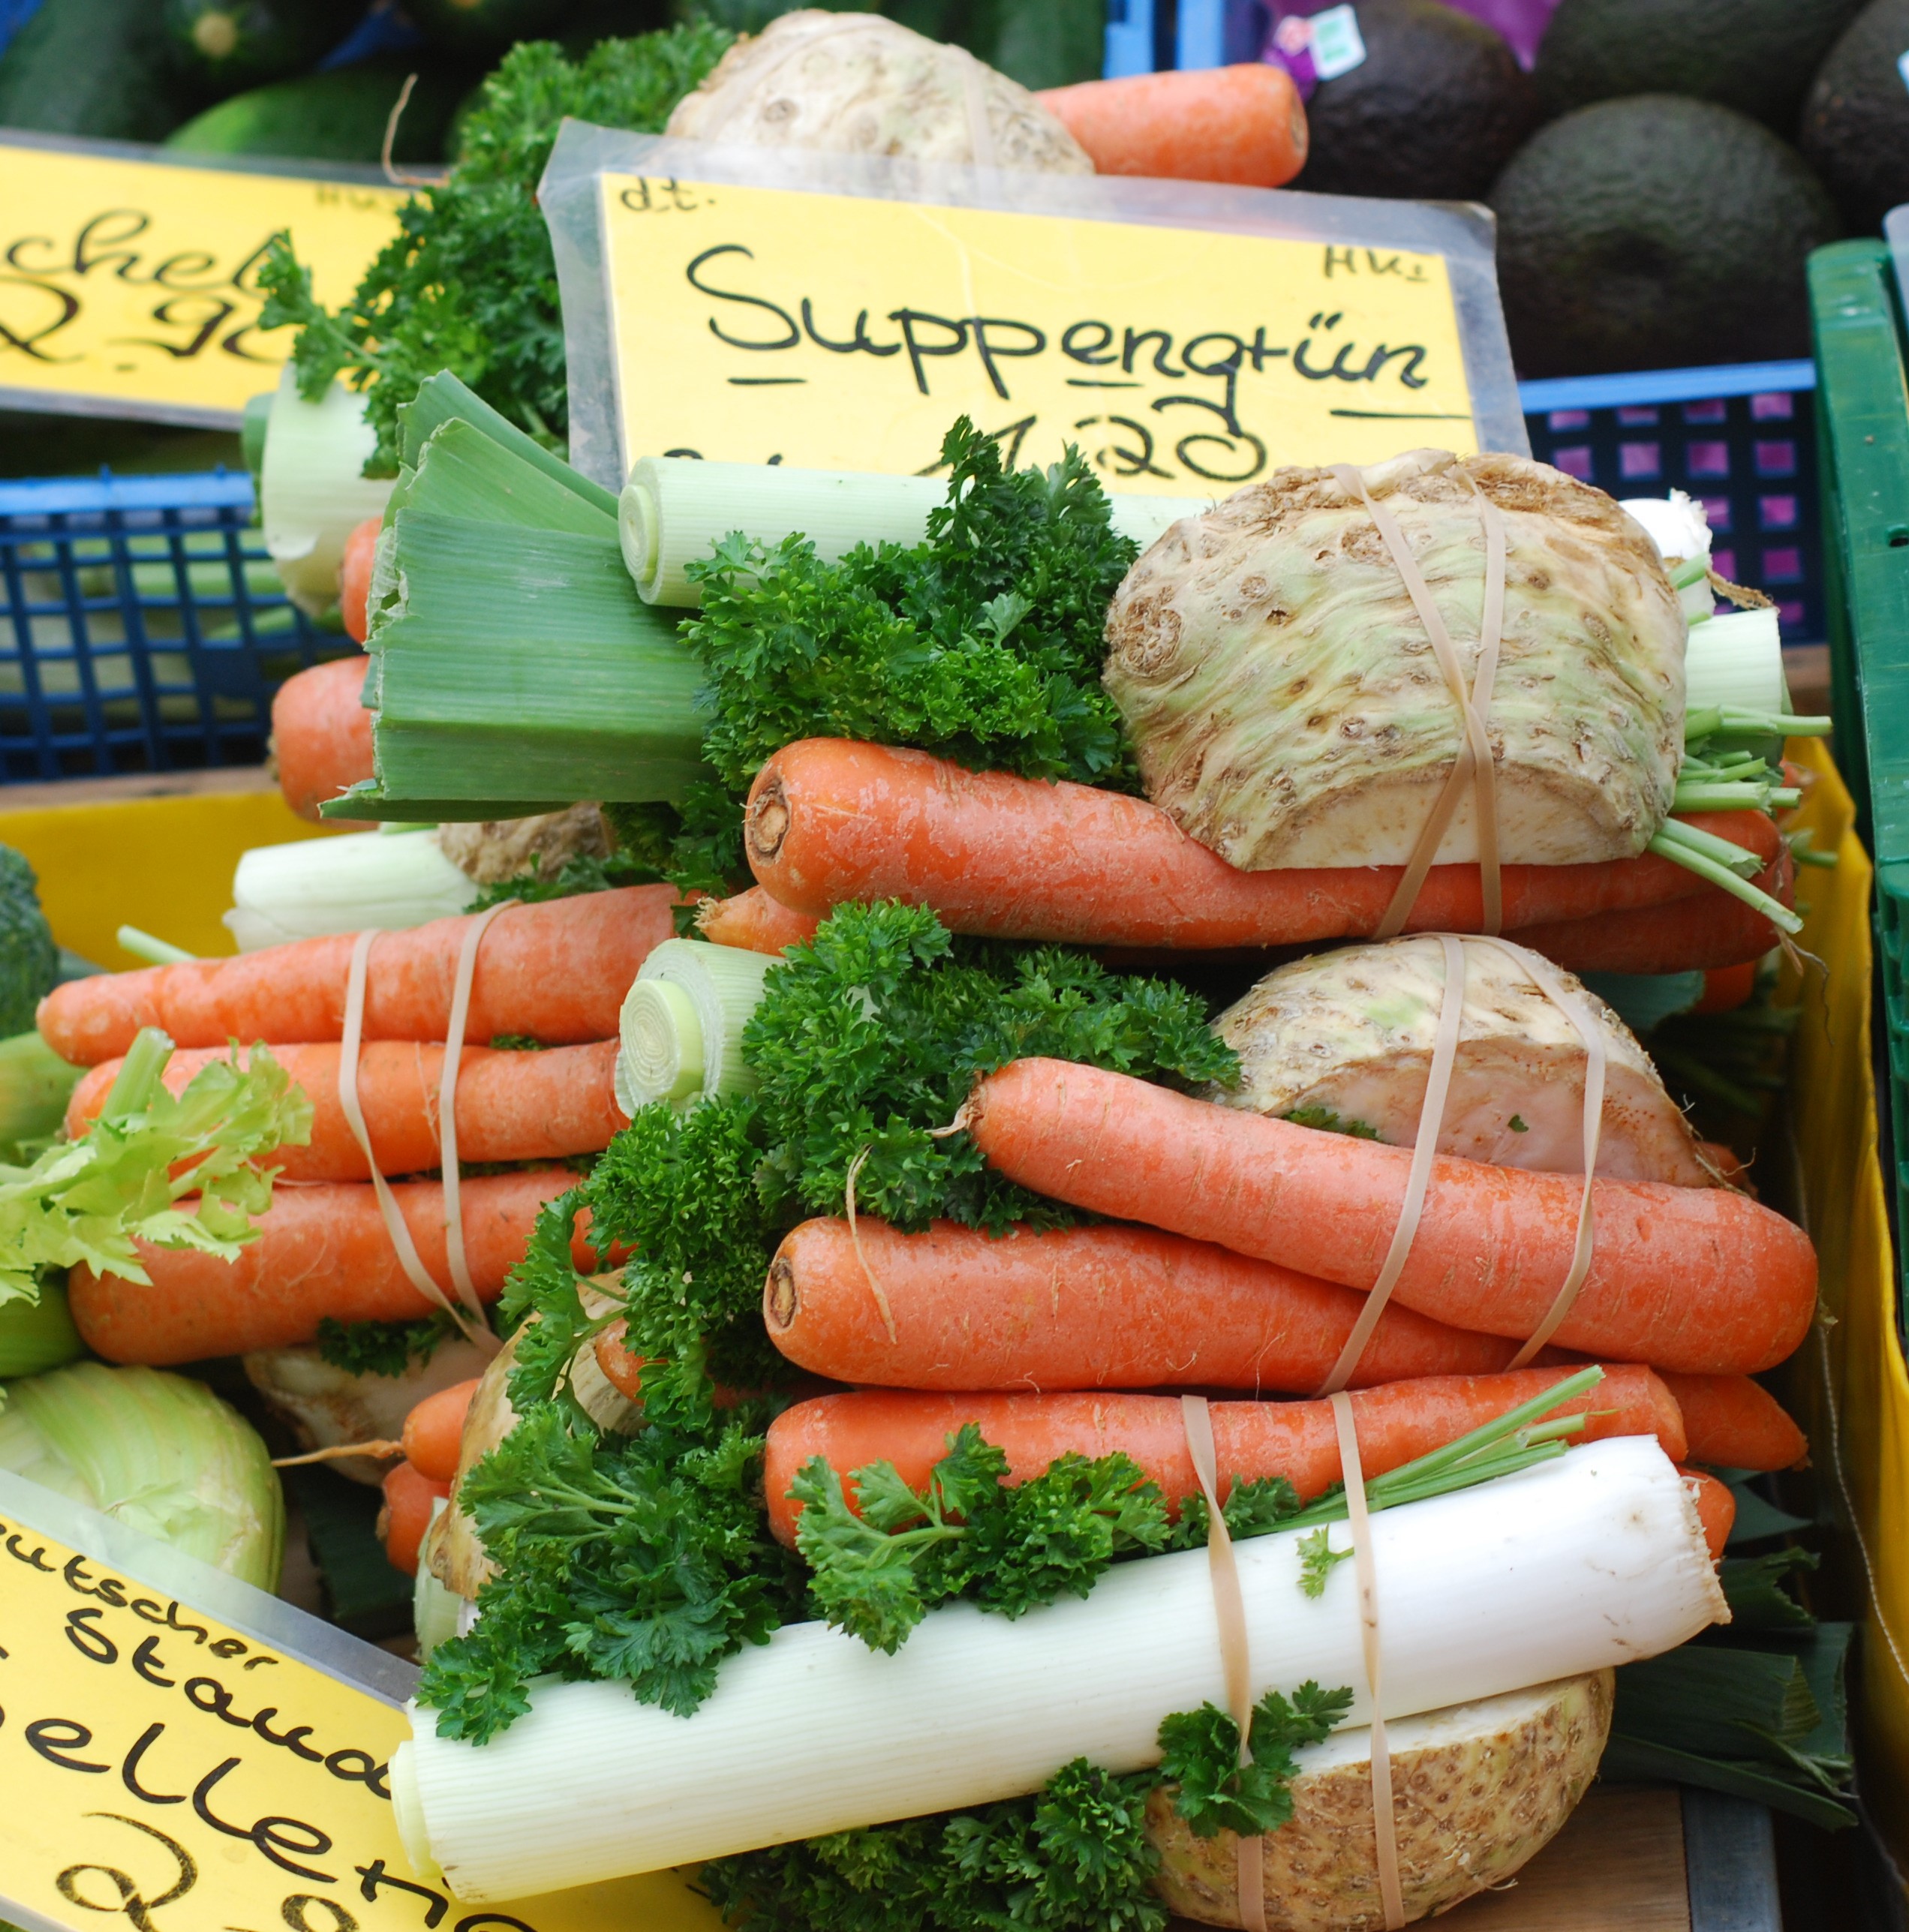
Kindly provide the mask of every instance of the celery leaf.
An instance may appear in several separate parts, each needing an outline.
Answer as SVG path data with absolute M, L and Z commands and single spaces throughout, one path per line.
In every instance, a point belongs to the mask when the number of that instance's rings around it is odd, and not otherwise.
M 191 1248 L 228 1260 L 257 1234 L 251 1220 L 269 1206 L 275 1169 L 260 1165 L 259 1157 L 284 1144 L 304 1144 L 310 1137 L 311 1105 L 264 1046 L 254 1046 L 242 1068 L 236 1048 L 229 1059 L 208 1062 L 176 1097 L 165 1088 L 160 1077 L 173 1049 L 164 1035 L 149 1028 L 137 1038 L 98 1121 L 81 1139 L 51 1147 L 29 1167 L 0 1167 L 0 1300 L 34 1297 L 38 1269 L 79 1266 L 149 1284 L 135 1242 L 165 1248 Z

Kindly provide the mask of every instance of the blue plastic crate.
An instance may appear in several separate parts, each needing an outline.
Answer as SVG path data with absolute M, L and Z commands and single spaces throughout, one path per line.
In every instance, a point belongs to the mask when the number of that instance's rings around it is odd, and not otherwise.
M 287 600 L 252 519 L 252 479 L 221 470 L 205 474 L 0 482 L 0 783 L 260 762 L 266 753 L 272 695 L 284 679 L 317 660 L 356 648 L 342 635 L 319 629 Z
M 1798 361 L 1535 380 L 1520 385 L 1534 455 L 1619 497 L 1659 496 L 1678 488 L 1703 500 L 1713 535 L 1715 568 L 1732 581 L 1763 590 L 1776 602 L 1785 645 L 1819 645 L 1827 637 L 1814 431 L 1814 365 Z

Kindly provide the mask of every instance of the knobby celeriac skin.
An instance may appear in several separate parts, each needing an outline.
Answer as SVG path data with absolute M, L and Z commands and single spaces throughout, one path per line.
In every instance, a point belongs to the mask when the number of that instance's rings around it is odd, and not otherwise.
M 1210 1087 L 1203 1096 L 1224 1104 L 1410 1146 L 1416 1139 L 1445 993 L 1445 957 L 1437 938 L 1420 936 L 1345 948 L 1292 962 L 1268 974 L 1216 1020 L 1216 1031 L 1240 1055 L 1241 1078 L 1234 1088 Z M 1512 957 L 1496 945 L 1463 941 L 1466 969 L 1462 1029 L 1437 1143 L 1440 1152 L 1529 1170 L 1582 1173 L 1586 1048 L 1574 1026 Z M 1553 968 L 1598 1020 L 1606 1056 L 1605 1097 L 1596 1170 L 1610 1176 L 1697 1186 L 1714 1185 L 1686 1119 L 1665 1091 L 1653 1063 L 1620 1017 L 1568 973 Z
M 1615 1674 L 1609 1669 L 1408 1720 L 1389 1728 L 1401 1886 L 1408 1920 L 1427 1918 L 1514 1874 L 1559 1830 L 1591 1782 L 1610 1728 Z M 1381 1922 L 1372 1822 L 1369 1732 L 1348 1732 L 1299 1754 L 1287 1797 L 1291 1816 L 1264 1840 L 1266 1921 L 1279 1932 Z M 1162 1785 L 1147 1801 L 1147 1834 L 1163 1861 L 1156 1888 L 1175 1914 L 1214 1925 L 1240 1926 L 1237 1838 L 1231 1831 L 1202 1838 L 1177 1810 L 1175 1790 Z
M 1324 469 L 1289 468 L 1173 527 L 1129 572 L 1109 611 L 1105 678 L 1132 737 L 1147 794 L 1192 835 L 1242 869 L 1405 863 L 1460 750 L 1463 722 L 1396 566 L 1363 504 Z M 1469 685 L 1475 672 L 1487 566 L 1481 492 L 1503 512 L 1508 542 L 1503 641 L 1487 724 L 1495 760 L 1501 858 L 1508 863 L 1574 864 L 1635 855 L 1668 815 L 1682 750 L 1685 620 L 1655 546 L 1609 497 L 1544 465 L 1511 456 L 1417 451 L 1366 472 L 1369 493 L 1396 518 L 1446 624 Z M 1469 788 L 1436 855 L 1441 863 L 1475 860 L 1477 832 Z

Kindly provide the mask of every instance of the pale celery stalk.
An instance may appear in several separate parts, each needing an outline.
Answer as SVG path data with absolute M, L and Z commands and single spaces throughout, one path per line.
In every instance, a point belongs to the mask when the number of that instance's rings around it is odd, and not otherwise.
M 743 1028 L 762 996 L 766 973 L 780 961 L 772 956 L 698 942 L 672 939 L 662 942 L 646 958 L 621 1009 L 615 1087 L 618 1104 L 627 1115 L 656 1100 L 684 1108 L 705 1098 L 754 1090 L 756 1077 L 744 1061 L 740 1044 Z
M 806 536 L 823 560 L 837 560 L 858 544 L 917 545 L 925 539 L 929 513 L 946 500 L 947 485 L 939 479 L 646 457 L 635 464 L 618 507 L 623 553 L 630 575 L 645 602 L 700 608 L 702 590 L 684 574 L 687 564 L 708 557 L 714 543 L 734 531 L 771 548 L 791 534 Z M 1147 548 L 1174 521 L 1204 509 L 1205 500 L 1109 493 L 1113 526 Z
M 188 963 L 196 957 L 189 951 L 131 924 L 122 924 L 116 930 L 116 940 L 122 950 L 152 965 L 164 965 Z
M 1649 851 L 1682 866 L 1762 912 L 1780 931 L 1793 935 L 1802 929 L 1801 917 L 1706 851 L 1700 843 L 1706 835 L 1676 819 L 1668 820 L 1649 843 Z

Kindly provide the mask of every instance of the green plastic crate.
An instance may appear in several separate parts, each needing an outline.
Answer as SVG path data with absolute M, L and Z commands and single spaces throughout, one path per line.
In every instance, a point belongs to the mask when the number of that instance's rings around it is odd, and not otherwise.
M 1857 804 L 1859 831 L 1876 859 L 1875 922 L 1879 1001 L 1878 1071 L 1889 1101 L 1880 1128 L 1899 1257 L 1905 1252 L 1900 1231 L 1909 1227 L 1909 373 L 1905 371 L 1903 308 L 1889 250 L 1878 240 L 1842 242 L 1818 251 L 1810 261 L 1824 572 L 1837 758 Z

